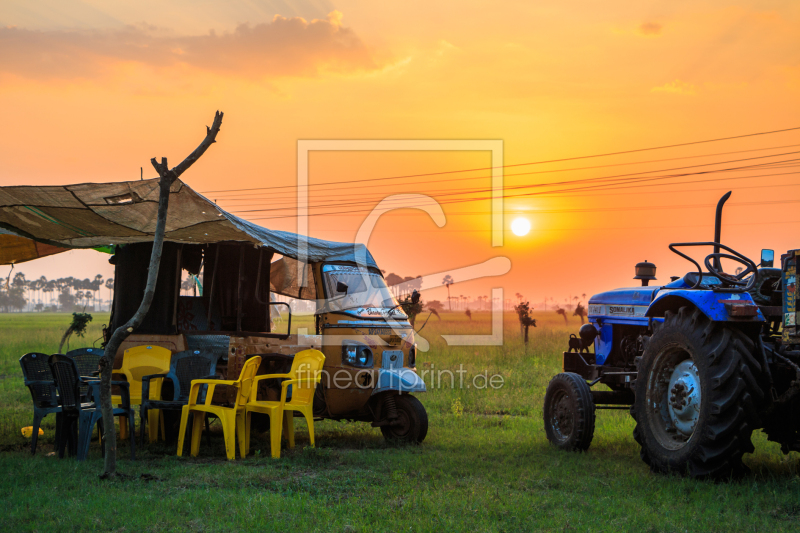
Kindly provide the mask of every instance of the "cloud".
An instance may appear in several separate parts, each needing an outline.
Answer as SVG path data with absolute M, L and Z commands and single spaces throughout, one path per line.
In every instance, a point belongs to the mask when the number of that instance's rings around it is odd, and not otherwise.
M 681 81 L 676 79 L 661 86 L 651 88 L 651 92 L 656 93 L 666 93 L 686 95 L 692 95 L 696 93 L 696 89 L 695 85 L 690 83 Z
M 275 16 L 271 22 L 254 25 L 240 25 L 234 31 L 218 34 L 213 31 L 206 35 L 176 36 L 151 26 L 127 26 L 121 29 L 86 31 L 35 31 L 12 27 L 0 28 L 0 71 L 37 79 L 63 79 L 102 77 L 115 63 L 130 62 L 157 68 L 166 68 L 185 65 L 210 72 L 250 78 L 289 77 L 313 77 L 324 71 L 346 73 L 379 69 L 369 49 L 352 30 L 342 25 L 342 13 L 333 10 L 325 19 L 306 20 L 300 17 Z
M 663 28 L 662 24 L 654 22 L 645 22 L 640 25 L 638 29 L 639 33 L 644 36 L 657 36 L 661 34 Z

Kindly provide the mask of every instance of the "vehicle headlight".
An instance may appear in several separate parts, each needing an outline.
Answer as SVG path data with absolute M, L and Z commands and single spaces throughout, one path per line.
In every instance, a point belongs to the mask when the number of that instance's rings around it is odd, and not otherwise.
M 343 362 L 347 364 L 353 365 L 356 363 L 357 353 L 357 347 L 354 345 L 344 345 L 343 348 Z
M 371 367 L 373 364 L 373 355 L 372 351 L 368 346 L 352 341 L 342 345 L 342 359 L 343 363 L 350 366 L 363 367 Z
M 408 366 L 411 367 L 415 367 L 416 361 L 417 344 L 415 342 L 409 350 L 408 359 Z

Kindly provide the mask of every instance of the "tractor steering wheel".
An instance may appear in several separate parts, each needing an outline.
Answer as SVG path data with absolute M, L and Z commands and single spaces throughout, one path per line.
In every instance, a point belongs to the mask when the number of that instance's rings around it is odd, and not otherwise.
M 746 257 L 738 254 L 733 255 L 722 253 L 712 253 L 705 257 L 704 263 L 709 272 L 718 277 L 724 285 L 741 287 L 745 287 L 745 290 L 749 290 L 754 286 L 755 282 L 756 276 L 752 276 L 749 281 L 742 281 L 746 276 L 757 271 L 757 267 L 753 261 Z M 712 259 L 723 258 L 732 260 L 746 266 L 745 270 L 738 274 L 734 275 L 725 273 L 715 269 Z

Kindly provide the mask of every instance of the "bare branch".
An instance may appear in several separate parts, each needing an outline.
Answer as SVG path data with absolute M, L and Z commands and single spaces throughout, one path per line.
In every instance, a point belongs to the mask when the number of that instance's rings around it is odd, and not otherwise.
M 115 330 L 105 347 L 104 354 L 100 361 L 101 377 L 100 403 L 104 423 L 107 428 L 114 428 L 113 413 L 111 402 L 111 376 L 115 357 L 123 341 L 142 324 L 148 312 L 154 297 L 166 228 L 170 189 L 173 182 L 200 157 L 214 141 L 221 124 L 223 113 L 217 111 L 213 126 L 207 129 L 207 137 L 180 165 L 169 171 L 167 158 L 163 158 L 159 164 L 154 157 L 150 160 L 160 177 L 159 190 L 159 201 L 156 224 L 147 280 L 143 298 L 137 311 L 126 323 Z M 105 461 L 104 465 L 105 475 L 114 476 L 116 469 L 116 436 L 113 430 L 107 432 Z
M 177 178 L 191 166 L 196 161 L 197 161 L 210 146 L 212 144 L 216 142 L 216 137 L 220 129 L 222 120 L 224 113 L 217 111 L 212 125 L 209 129 L 207 126 L 207 134 L 205 138 L 196 149 L 172 170 Z M 162 164 L 166 167 L 166 159 L 162 159 Z M 158 174 L 162 175 L 160 169 Z
M 158 173 L 160 177 L 164 177 L 169 171 L 166 157 L 162 157 L 162 162 L 158 163 L 155 158 L 151 158 L 151 163 Z

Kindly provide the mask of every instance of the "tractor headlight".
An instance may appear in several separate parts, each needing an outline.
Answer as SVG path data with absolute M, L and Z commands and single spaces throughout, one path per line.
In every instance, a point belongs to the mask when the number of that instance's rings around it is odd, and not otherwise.
M 365 368 L 373 366 L 373 354 L 371 349 L 367 346 L 360 343 L 350 341 L 343 344 L 342 347 L 342 360 L 345 365 Z

